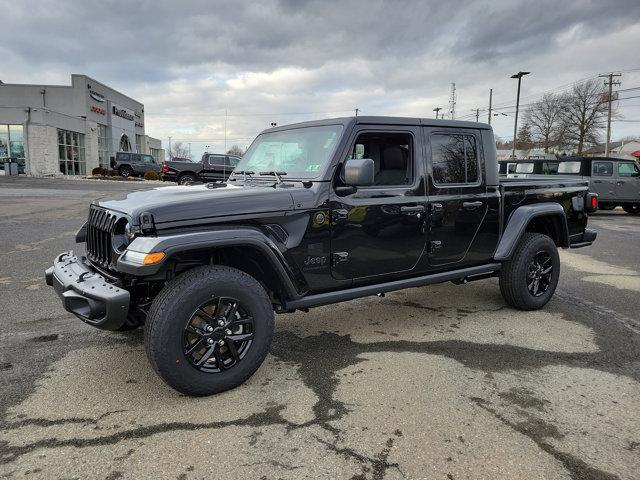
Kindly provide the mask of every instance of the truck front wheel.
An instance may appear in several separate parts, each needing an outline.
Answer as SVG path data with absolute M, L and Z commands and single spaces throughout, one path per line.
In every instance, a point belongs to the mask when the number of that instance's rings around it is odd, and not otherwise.
M 637 215 L 640 214 L 640 204 L 628 204 L 623 206 L 624 211 L 629 214 L 633 215 Z
M 206 266 L 192 269 L 175 279 L 165 287 L 154 301 L 148 315 L 145 326 L 145 341 L 146 353 L 153 368 L 167 384 L 182 393 L 195 396 L 215 394 L 238 386 L 248 379 L 260 366 L 268 353 L 274 330 L 274 315 L 271 301 L 258 281 L 244 272 L 233 268 L 221 266 Z
M 503 263 L 499 278 L 500 289 L 503 297 L 508 304 L 518 309 L 525 310 L 534 310 L 542 308 L 552 297 L 556 289 L 559 278 L 560 268 L 560 260 L 556 245 L 550 237 L 537 233 L 524 233 L 511 259 Z

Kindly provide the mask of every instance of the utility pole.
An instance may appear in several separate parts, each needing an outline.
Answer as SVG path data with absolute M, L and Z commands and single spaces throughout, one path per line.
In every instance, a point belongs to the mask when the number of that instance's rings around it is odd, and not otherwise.
M 614 85 L 619 85 L 622 83 L 619 81 L 614 81 L 612 77 L 619 77 L 622 75 L 619 73 L 611 73 L 607 74 L 599 75 L 599 77 L 608 78 L 608 83 L 606 80 L 603 84 L 608 85 L 609 89 L 608 96 L 608 109 L 607 132 L 605 150 L 605 157 L 609 157 L 610 153 L 610 145 L 611 127 L 612 105 L 612 98 L 613 94 L 612 89 Z
M 227 109 L 225 109 L 225 113 L 224 130 L 224 151 L 226 154 L 227 150 Z
M 171 136 L 169 136 L 169 160 L 172 160 L 172 156 L 171 141 Z
M 455 118 L 456 94 L 456 88 L 455 83 L 451 83 L 451 91 L 449 105 L 449 112 L 452 120 L 456 119 Z
M 488 124 L 491 125 L 492 109 L 492 89 L 490 89 L 489 99 L 488 118 Z
M 479 122 L 479 108 L 477 108 L 475 109 L 476 115 L 475 113 L 476 118 L 476 122 Z
M 437 107 L 432 110 L 436 113 L 436 117 L 434 118 L 438 119 L 438 115 L 440 110 L 442 110 L 442 108 L 441 107 Z
M 509 78 L 518 79 L 517 96 L 516 107 L 514 124 L 513 145 L 512 153 L 512 157 L 515 161 L 516 140 L 517 132 L 517 126 L 519 107 L 520 91 L 521 85 L 521 81 L 522 77 L 530 73 L 531 72 L 525 72 L 521 71 L 513 75 Z
M 358 116 L 359 108 L 355 108 L 355 114 L 356 118 Z

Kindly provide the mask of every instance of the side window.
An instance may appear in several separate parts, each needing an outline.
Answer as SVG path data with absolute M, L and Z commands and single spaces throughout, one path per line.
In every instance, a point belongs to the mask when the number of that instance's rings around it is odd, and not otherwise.
M 237 166 L 238 162 L 239 164 L 240 159 L 236 157 L 228 157 L 229 163 L 230 166 L 233 167 Z
M 209 158 L 209 164 L 212 165 L 223 166 L 225 165 L 224 158 L 223 156 L 219 155 L 210 155 Z
M 522 173 L 529 174 L 534 172 L 534 164 L 530 162 L 528 163 L 517 163 L 516 166 L 516 173 Z
M 613 176 L 613 166 L 612 162 L 593 162 L 592 169 L 592 176 Z
M 542 172 L 543 174 L 552 175 L 557 175 L 558 173 L 558 168 L 559 162 L 543 162 L 542 165 Z
M 459 134 L 435 134 L 431 136 L 431 146 L 433 173 L 433 180 L 436 185 L 449 184 L 457 184 L 474 183 L 478 182 L 479 174 L 478 154 L 475 137 L 471 135 Z
M 407 133 L 373 132 L 366 132 L 358 135 L 349 158 L 365 158 L 372 159 L 374 163 L 374 186 L 399 186 L 411 184 L 413 180 L 413 142 L 411 134 Z
M 138 154 L 132 154 L 131 157 L 131 161 L 134 163 L 141 163 L 141 156 Z
M 581 166 L 581 161 L 564 161 L 559 164 L 558 169 L 558 174 L 580 174 Z
M 117 161 L 122 162 L 129 162 L 130 160 L 130 154 L 126 153 L 118 153 L 117 156 Z
M 153 164 L 155 163 L 153 157 L 149 155 L 142 155 L 143 163 L 148 164 Z
M 516 171 L 517 165 L 514 163 L 510 163 L 508 164 L 507 165 L 507 172 L 508 174 L 512 174 L 516 173 Z
M 633 163 L 629 162 L 618 162 L 618 177 L 636 177 L 640 176 L 640 172 L 637 165 Z

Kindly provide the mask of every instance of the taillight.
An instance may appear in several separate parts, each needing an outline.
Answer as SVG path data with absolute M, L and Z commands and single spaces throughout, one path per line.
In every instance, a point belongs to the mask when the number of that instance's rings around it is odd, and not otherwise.
M 587 208 L 586 209 L 588 213 L 595 212 L 598 208 L 598 194 L 594 193 L 588 193 L 586 196 L 586 200 L 585 204 Z
M 165 162 L 162 166 L 162 172 L 164 173 L 168 173 L 169 169 L 169 167 Z

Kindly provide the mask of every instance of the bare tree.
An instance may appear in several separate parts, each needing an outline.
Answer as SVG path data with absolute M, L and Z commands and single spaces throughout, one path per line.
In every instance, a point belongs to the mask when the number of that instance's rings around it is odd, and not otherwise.
M 229 155 L 233 155 L 241 157 L 244 153 L 243 149 L 239 146 L 235 144 L 226 152 Z
M 186 158 L 193 159 L 189 151 L 189 147 L 182 142 L 177 141 L 172 144 L 171 149 L 169 153 L 169 158 L 171 159 L 175 157 L 182 158 Z
M 524 123 L 518 131 L 516 138 L 516 148 L 519 149 L 528 150 L 533 147 L 533 143 L 530 124 Z
M 532 104 L 526 115 L 526 123 L 530 124 L 532 138 L 535 142 L 544 148 L 544 152 L 548 153 L 550 148 L 556 146 L 561 142 L 564 131 L 562 118 L 563 110 L 563 97 L 553 94 L 545 94 L 541 100 Z
M 563 116 L 564 136 L 567 143 L 576 147 L 577 155 L 581 155 L 584 147 L 588 144 L 597 144 L 601 130 L 606 126 L 607 108 L 607 93 L 601 83 L 596 78 L 575 85 L 569 94 L 563 97 Z

